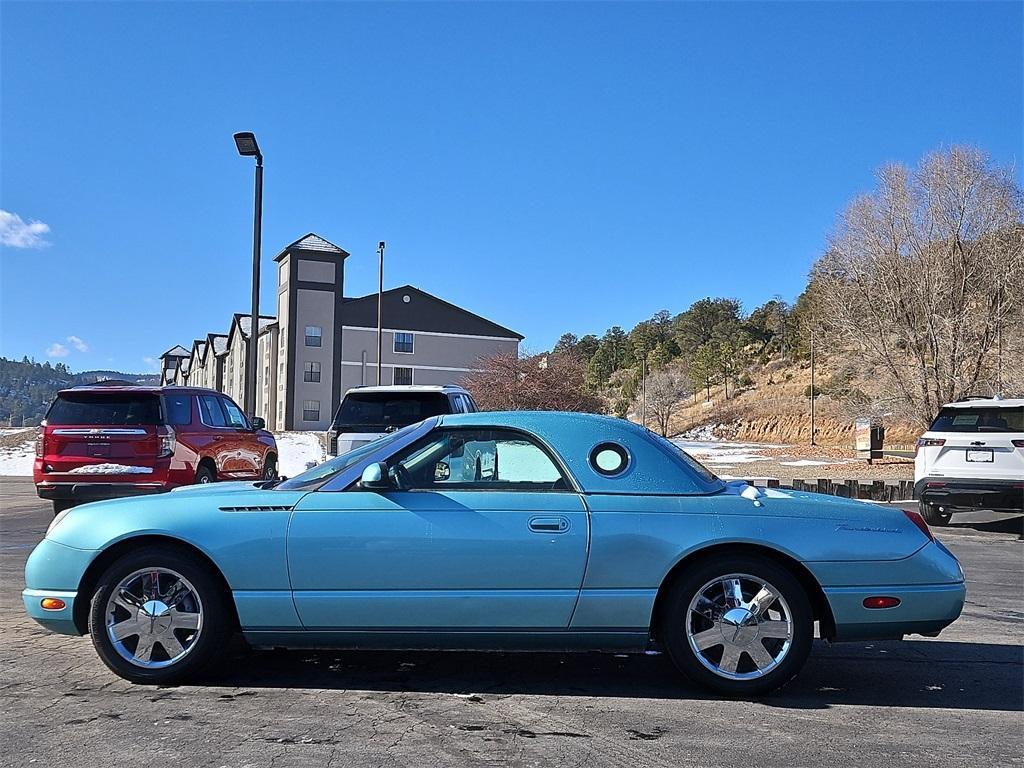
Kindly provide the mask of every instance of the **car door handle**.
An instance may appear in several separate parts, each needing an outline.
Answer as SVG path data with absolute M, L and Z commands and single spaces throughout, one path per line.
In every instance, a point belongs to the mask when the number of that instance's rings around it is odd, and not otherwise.
M 529 520 L 528 526 L 531 531 L 541 533 L 561 533 L 567 531 L 571 525 L 566 517 L 558 517 L 534 517 Z

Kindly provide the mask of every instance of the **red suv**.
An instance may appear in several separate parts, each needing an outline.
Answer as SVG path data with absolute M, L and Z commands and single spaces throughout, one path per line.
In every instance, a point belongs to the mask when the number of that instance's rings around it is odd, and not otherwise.
M 37 440 L 33 475 L 39 497 L 53 501 L 55 513 L 80 502 L 124 496 L 163 492 L 182 485 L 232 479 L 276 479 L 278 450 L 273 435 L 265 430 L 262 418 L 249 420 L 233 400 L 215 390 L 187 387 L 151 387 L 112 382 L 81 386 L 59 392 L 40 428 Z

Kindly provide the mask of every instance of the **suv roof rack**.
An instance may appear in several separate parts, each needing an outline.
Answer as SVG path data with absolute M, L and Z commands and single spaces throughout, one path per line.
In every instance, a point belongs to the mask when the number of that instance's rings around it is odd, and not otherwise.
M 954 402 L 966 402 L 976 400 L 981 400 L 994 399 L 988 396 L 978 395 L 967 395 L 959 398 Z M 1000 398 L 994 398 L 997 399 L 1002 399 Z
M 92 387 L 109 387 L 140 386 L 136 383 L 125 380 L 113 379 L 105 379 L 94 382 L 79 384 L 73 388 Z

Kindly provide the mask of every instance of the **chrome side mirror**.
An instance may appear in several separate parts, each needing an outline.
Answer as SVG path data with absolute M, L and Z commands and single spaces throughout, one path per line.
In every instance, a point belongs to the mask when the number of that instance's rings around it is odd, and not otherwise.
M 387 472 L 386 466 L 379 462 L 368 465 L 362 472 L 360 482 L 360 487 L 365 490 L 385 490 L 391 487 L 390 479 Z

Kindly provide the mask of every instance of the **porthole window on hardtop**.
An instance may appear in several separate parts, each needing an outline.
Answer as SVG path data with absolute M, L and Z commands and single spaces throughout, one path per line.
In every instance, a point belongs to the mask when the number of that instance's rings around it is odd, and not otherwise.
M 600 474 L 611 477 L 622 473 L 629 465 L 629 452 L 622 446 L 616 443 L 606 442 L 597 445 L 591 451 L 589 459 L 592 468 Z

